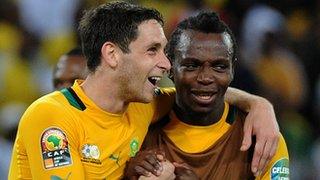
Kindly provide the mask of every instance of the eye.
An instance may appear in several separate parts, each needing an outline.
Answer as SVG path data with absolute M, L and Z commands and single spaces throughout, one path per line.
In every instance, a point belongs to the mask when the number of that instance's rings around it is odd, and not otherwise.
M 223 64 L 217 64 L 213 66 L 213 69 L 219 72 L 224 72 L 229 69 L 229 65 Z
M 148 49 L 147 52 L 149 55 L 155 55 L 157 53 L 158 49 L 156 47 L 152 47 Z
M 187 71 L 191 71 L 196 70 L 199 66 L 196 64 L 187 64 L 183 65 L 183 68 L 184 66 Z

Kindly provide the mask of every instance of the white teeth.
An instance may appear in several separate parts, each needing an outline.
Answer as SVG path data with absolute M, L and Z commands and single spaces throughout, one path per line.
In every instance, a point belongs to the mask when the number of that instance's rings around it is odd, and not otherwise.
M 162 78 L 159 77 L 151 77 L 152 80 L 158 81 Z
M 198 95 L 198 97 L 204 100 L 209 100 L 211 97 L 212 96 L 204 95 Z
M 162 78 L 157 76 L 153 76 L 148 78 L 150 82 L 154 85 L 156 85 L 158 81 L 162 80 L 160 79 Z

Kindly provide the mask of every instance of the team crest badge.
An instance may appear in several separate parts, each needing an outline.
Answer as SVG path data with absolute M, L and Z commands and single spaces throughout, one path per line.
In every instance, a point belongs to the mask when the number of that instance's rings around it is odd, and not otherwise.
M 44 164 L 45 169 L 48 169 L 63 166 L 72 164 L 72 162 L 68 145 L 68 141 L 64 133 L 61 129 L 57 128 L 50 128 L 45 130 L 42 134 L 41 139 L 41 147 Z
M 101 162 L 99 158 L 100 158 L 100 152 L 99 148 L 95 145 L 90 144 L 86 144 L 84 145 L 83 146 L 81 152 L 82 156 L 81 161 L 88 162 L 92 163 L 101 164 Z
M 132 157 L 134 157 L 139 150 L 139 141 L 136 139 L 132 139 L 130 143 L 130 152 L 129 156 Z

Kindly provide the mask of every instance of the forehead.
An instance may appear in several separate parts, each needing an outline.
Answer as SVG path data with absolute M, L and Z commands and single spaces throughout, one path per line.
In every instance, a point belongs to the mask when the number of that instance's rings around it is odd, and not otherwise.
M 186 56 L 192 54 L 200 55 L 206 53 L 204 54 L 209 54 L 213 56 L 218 55 L 220 56 L 225 55 L 230 56 L 233 52 L 232 41 L 230 35 L 225 32 L 221 33 L 205 33 L 197 31 L 191 30 L 187 30 L 182 32 L 178 41 L 176 49 L 182 56 Z
M 85 57 L 78 55 L 73 55 L 69 56 L 65 55 L 60 58 L 58 63 L 57 65 L 57 69 L 56 73 L 57 75 L 67 73 L 80 73 L 84 71 L 85 71 L 86 67 L 86 61 Z
M 151 20 L 147 20 L 142 22 L 138 27 L 138 34 L 137 39 L 131 42 L 129 46 L 132 44 L 138 44 L 143 47 L 152 44 L 157 43 L 162 46 L 164 47 L 166 45 L 167 41 L 162 27 L 156 20 L 152 19 Z

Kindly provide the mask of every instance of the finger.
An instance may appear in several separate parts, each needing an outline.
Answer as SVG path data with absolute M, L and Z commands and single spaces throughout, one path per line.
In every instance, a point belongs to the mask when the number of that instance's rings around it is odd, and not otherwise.
M 173 162 L 173 164 L 176 168 L 180 168 L 191 169 L 189 165 L 188 167 L 188 164 L 184 163 Z
M 165 160 L 165 152 L 161 150 L 157 150 L 156 153 L 156 155 L 159 161 L 161 162 Z
M 144 176 L 149 177 L 151 176 L 151 172 L 148 171 L 143 168 L 144 167 L 139 166 L 135 166 L 134 169 L 137 174 L 140 175 Z
M 252 159 L 251 169 L 254 174 L 256 174 L 258 170 L 259 163 L 262 156 L 262 155 L 266 141 L 267 140 L 262 139 L 258 139 L 258 137 L 256 143 L 254 150 L 253 158 Z
M 264 169 L 269 162 L 271 158 L 270 156 L 270 152 L 272 147 L 273 142 L 270 140 L 265 143 L 264 150 L 263 150 L 261 158 L 259 162 L 257 175 L 261 175 Z
M 154 173 L 158 174 L 161 174 L 162 170 L 163 170 L 162 165 L 158 160 L 155 154 L 150 154 L 146 156 L 146 160 L 149 164 L 153 166 L 153 171 L 157 171 Z
M 158 176 L 159 175 L 159 171 L 158 173 L 157 169 L 154 168 L 150 163 L 146 161 L 142 161 L 140 164 L 140 166 L 146 170 L 146 171 L 150 172 L 155 175 Z
M 252 143 L 252 126 L 250 125 L 246 125 L 246 124 L 245 122 L 244 129 L 244 133 L 241 147 L 240 148 L 241 151 L 245 151 L 248 150 Z
M 162 162 L 166 159 L 165 158 L 162 154 L 157 154 L 156 156 L 158 160 L 158 161 Z
M 264 166 L 261 170 L 261 172 L 264 172 L 270 161 L 272 159 L 276 152 L 278 148 L 278 138 L 277 138 L 274 140 L 273 141 L 272 145 L 270 149 L 269 156 L 267 159 L 267 161 Z
M 273 143 L 270 153 L 270 157 L 273 157 L 275 155 L 278 148 L 279 140 L 279 135 L 275 137 L 274 136 L 273 141 L 275 143 Z

